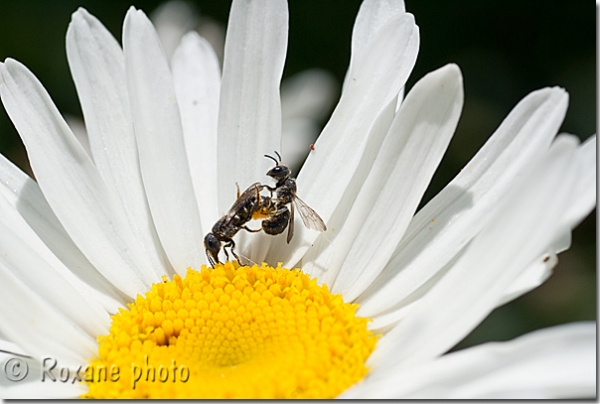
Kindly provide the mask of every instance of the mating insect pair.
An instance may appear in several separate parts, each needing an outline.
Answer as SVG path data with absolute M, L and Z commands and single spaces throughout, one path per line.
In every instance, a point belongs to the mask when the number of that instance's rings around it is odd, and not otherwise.
M 235 243 L 233 238 L 239 230 L 243 229 L 249 232 L 258 232 L 262 230 L 269 235 L 281 234 L 288 227 L 287 244 L 292 239 L 294 231 L 294 216 L 296 207 L 305 226 L 310 229 L 321 231 L 326 231 L 326 225 L 318 214 L 297 196 L 297 190 L 296 181 L 290 177 L 291 171 L 287 166 L 281 163 L 281 156 L 275 152 L 280 161 L 269 155 L 264 156 L 271 159 L 277 164 L 265 174 L 276 181 L 275 188 L 257 182 L 248 187 L 241 195 L 238 188 L 237 199 L 227 213 L 215 223 L 211 232 L 206 235 L 204 241 L 208 262 L 214 267 L 215 263 L 220 263 L 218 255 L 222 247 L 228 260 L 227 247 L 239 263 L 239 258 L 235 252 Z M 250 229 L 246 224 L 252 219 L 259 219 L 263 218 L 260 229 Z M 270 192 L 269 196 L 260 195 L 264 188 Z

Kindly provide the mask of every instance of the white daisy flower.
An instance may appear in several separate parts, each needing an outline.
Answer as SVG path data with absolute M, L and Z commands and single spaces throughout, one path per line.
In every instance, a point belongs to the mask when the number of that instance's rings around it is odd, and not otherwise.
M 456 128 L 463 102 L 462 74 L 456 65 L 447 65 L 423 77 L 398 100 L 416 58 L 420 36 L 413 16 L 405 12 L 403 2 L 366 0 L 362 5 L 353 32 L 351 61 L 341 99 L 298 176 L 298 194 L 327 222 L 327 233 L 305 229 L 297 217 L 292 241 L 257 233 L 235 236 L 241 255 L 264 266 L 238 267 L 236 262 L 207 268 L 203 237 L 235 200 L 235 182 L 243 189 L 257 181 L 270 184 L 264 174 L 273 164 L 262 155 L 281 149 L 280 81 L 286 49 L 288 14 L 285 0 L 233 1 L 227 32 L 222 74 L 214 50 L 196 33 L 186 35 L 168 63 L 150 19 L 132 7 L 125 18 L 122 48 L 97 19 L 81 8 L 74 14 L 67 35 L 67 54 L 86 122 L 91 156 L 85 151 L 38 80 L 24 66 L 10 58 L 0 65 L 1 101 L 25 143 L 37 184 L 4 158 L 0 158 L 0 350 L 11 353 L 2 364 L 1 397 L 245 397 L 536 398 L 591 397 L 595 395 L 595 323 L 572 324 L 536 332 L 510 342 L 490 344 L 445 354 L 496 307 L 538 286 L 548 277 L 558 252 L 568 248 L 571 230 L 595 207 L 595 135 L 580 146 L 574 136 L 558 133 L 569 98 L 561 88 L 546 88 L 529 94 L 514 108 L 485 145 L 448 186 L 416 213 L 420 200 Z

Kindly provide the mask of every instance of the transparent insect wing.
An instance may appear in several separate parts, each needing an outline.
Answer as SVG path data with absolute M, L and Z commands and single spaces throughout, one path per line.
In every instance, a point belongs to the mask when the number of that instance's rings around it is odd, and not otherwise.
M 324 222 L 320 216 L 310 207 L 306 203 L 296 196 L 293 201 L 297 208 L 300 216 L 305 226 L 310 229 L 318 231 L 326 231 L 326 226 Z

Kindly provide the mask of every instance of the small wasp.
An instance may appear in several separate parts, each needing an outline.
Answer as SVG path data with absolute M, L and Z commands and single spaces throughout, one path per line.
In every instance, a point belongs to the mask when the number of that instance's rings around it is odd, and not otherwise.
M 287 243 L 291 242 L 294 232 L 294 215 L 296 207 L 305 226 L 310 229 L 318 231 L 326 231 L 326 226 L 321 217 L 311 208 L 296 195 L 297 187 L 295 179 L 291 178 L 291 170 L 285 165 L 281 163 L 281 156 L 275 150 L 278 160 L 268 155 L 264 155 L 275 162 L 276 166 L 269 170 L 266 175 L 272 178 L 277 182 L 274 188 L 264 184 L 263 186 L 271 192 L 271 199 L 275 201 L 277 210 L 269 215 L 267 219 L 262 222 L 262 227 L 266 234 L 275 235 L 282 233 L 288 226 Z M 275 196 L 273 199 L 273 192 Z
M 226 248 L 229 248 L 232 254 L 241 265 L 238 255 L 235 252 L 235 243 L 233 238 L 239 230 L 243 229 L 249 232 L 258 232 L 262 229 L 252 229 L 246 226 L 247 222 L 254 218 L 267 217 L 277 211 L 277 207 L 272 198 L 260 194 L 261 190 L 266 187 L 257 182 L 248 187 L 240 196 L 239 186 L 236 200 L 228 212 L 215 223 L 211 231 L 205 237 L 204 242 L 206 254 L 209 262 L 214 269 L 215 263 L 220 263 L 218 255 L 224 242 L 223 249 L 228 261 L 229 257 Z

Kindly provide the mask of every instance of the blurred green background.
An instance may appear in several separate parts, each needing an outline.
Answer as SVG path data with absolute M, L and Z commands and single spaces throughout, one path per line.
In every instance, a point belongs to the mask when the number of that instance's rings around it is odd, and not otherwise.
M 570 106 L 561 131 L 575 134 L 584 140 L 596 131 L 596 9 L 591 1 L 442 1 L 406 0 L 407 10 L 414 14 L 420 28 L 421 46 L 416 66 L 408 83 L 408 89 L 424 74 L 449 62 L 458 63 L 464 75 L 465 101 L 462 117 L 449 149 L 425 196 L 426 201 L 442 188 L 478 150 L 516 103 L 530 92 L 541 87 L 559 85 L 570 93 Z M 120 41 L 122 21 L 131 1 L 67 0 L 50 2 L 45 0 L 3 0 L 0 6 L 0 58 L 13 57 L 28 66 L 43 83 L 63 113 L 81 117 L 81 112 L 68 68 L 64 44 L 71 13 L 81 6 L 99 18 Z M 572 248 L 561 255 L 553 276 L 538 289 L 496 310 L 469 336 L 456 347 L 460 348 L 491 340 L 507 340 L 532 330 L 566 322 L 596 319 L 596 216 L 595 211 L 574 231 Z M 358 0 L 335 1 L 291 0 L 289 43 L 284 78 L 311 67 L 320 67 L 333 73 L 341 84 L 349 61 L 352 25 L 360 4 Z M 4 110 L 0 108 L 0 151 L 23 169 L 28 170 L 24 149 L 16 132 Z M 191 2 L 202 16 L 226 25 L 229 8 L 229 1 L 197 1 Z M 134 5 L 150 14 L 161 2 L 153 0 L 139 0 Z

